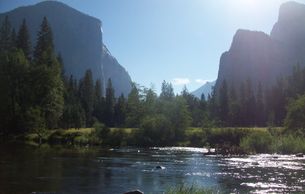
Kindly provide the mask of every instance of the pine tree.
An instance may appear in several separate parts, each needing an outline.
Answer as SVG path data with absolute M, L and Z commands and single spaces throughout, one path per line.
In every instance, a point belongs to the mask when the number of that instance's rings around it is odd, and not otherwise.
M 21 51 L 14 49 L 9 52 L 5 52 L 0 54 L 0 105 L 0 128 L 5 128 L 5 130 L 11 130 L 11 132 L 16 132 L 18 129 L 21 133 L 25 128 L 23 125 L 23 118 L 28 104 L 27 100 L 29 87 L 27 83 L 27 78 L 29 66 L 28 62 Z
M 144 109 L 145 115 L 152 115 L 156 114 L 157 95 L 154 90 L 152 86 L 151 88 L 147 89 L 149 88 L 144 88 L 144 94 L 145 98 L 144 101 Z
M 106 92 L 105 103 L 105 124 L 109 127 L 115 126 L 114 125 L 114 113 L 115 99 L 115 95 L 114 90 L 113 88 L 111 79 L 109 77 L 107 84 Z
M 161 89 L 160 99 L 163 100 L 168 101 L 173 100 L 174 96 L 174 93 L 173 88 L 171 83 L 167 83 L 166 81 L 163 81 Z
M 208 95 L 208 99 L 207 104 L 209 115 L 208 114 L 209 119 L 215 121 L 213 122 L 218 123 L 219 119 L 218 116 L 219 115 L 218 112 L 218 105 L 216 99 L 216 93 L 215 88 L 213 88 L 211 94 Z
M 246 95 L 245 94 L 246 100 L 245 98 L 246 102 L 245 103 L 246 107 L 246 113 L 245 111 L 246 119 L 246 126 L 251 126 L 252 128 L 255 124 L 255 119 L 256 101 L 253 89 L 252 83 L 250 79 L 247 79 L 246 84 L 246 91 L 245 89 Z
M 16 40 L 17 42 L 16 32 L 14 28 L 13 27 L 11 34 L 11 49 L 16 48 Z
M 183 138 L 185 130 L 189 127 L 192 122 L 192 119 L 190 113 L 188 109 L 186 100 L 181 96 L 179 96 L 175 98 L 175 99 L 173 111 L 169 117 L 170 119 L 171 117 L 171 122 L 173 127 L 174 133 L 174 139 L 176 140 L 180 140 Z
M 206 98 L 203 92 L 200 97 L 201 102 L 202 101 L 206 101 Z
M 52 34 L 51 28 L 48 25 L 47 20 L 48 19 L 44 18 L 42 23 L 41 28 L 38 34 L 37 44 L 35 48 L 35 53 L 34 57 L 35 65 L 32 65 L 30 78 L 31 77 L 33 92 L 33 102 L 35 105 L 37 104 L 43 107 L 43 115 L 45 115 L 46 123 L 47 128 L 55 128 L 63 112 L 64 102 L 63 94 L 64 88 L 62 79 L 61 74 L 61 66 L 56 57 L 54 53 Z
M 86 119 L 86 127 L 91 127 L 93 123 L 93 117 L 92 117 L 94 105 L 94 88 L 92 74 L 91 70 L 90 69 L 86 71 L 85 74 L 84 78 L 80 81 L 80 96 L 85 113 Z
M 273 119 L 272 123 L 276 125 L 277 126 L 281 126 L 285 117 L 286 113 L 287 97 L 285 93 L 285 82 L 284 78 L 279 78 L 276 84 L 276 85 L 273 86 L 270 92 L 268 101 L 269 107 L 269 115 L 270 119 Z M 269 123 L 271 123 L 272 122 L 270 120 Z
M 259 82 L 257 90 L 256 99 L 255 116 L 256 121 L 256 125 L 261 127 L 265 125 L 265 119 L 264 121 L 265 115 L 265 107 L 264 102 L 263 91 L 261 82 Z
M 51 51 L 52 55 L 53 53 L 52 52 L 54 51 L 53 38 L 52 32 L 50 27 L 48 23 L 48 21 L 46 17 L 44 17 L 42 23 L 40 27 L 40 31 L 38 32 L 37 39 L 37 43 L 34 52 L 34 59 L 38 64 L 42 62 L 42 60 L 47 56 L 44 56 L 48 53 L 49 55 Z
M 219 117 L 225 127 L 227 125 L 229 113 L 229 106 L 228 89 L 226 80 L 223 80 L 221 87 L 219 91 L 219 99 L 218 97 L 219 103 Z
M 127 127 L 139 127 L 141 119 L 143 118 L 143 107 L 140 100 L 140 93 L 135 83 L 134 84 L 133 82 L 131 91 L 128 96 L 127 103 L 127 104 L 126 123 Z
M 121 127 L 124 126 L 126 118 L 126 102 L 125 98 L 123 94 L 122 93 L 120 97 L 119 97 L 115 106 L 115 110 L 113 111 L 115 111 L 114 115 L 115 121 L 115 126 Z
M 239 91 L 238 93 L 239 99 L 238 97 L 239 101 L 239 105 L 238 106 L 240 107 L 239 114 L 239 120 L 238 125 L 241 126 L 246 126 L 246 118 L 247 110 L 246 97 L 245 82 L 242 82 L 240 85 Z
M 9 51 L 13 46 L 12 33 L 12 29 L 11 24 L 7 15 L 4 20 L 0 29 L 0 52 L 7 51 Z
M 29 34 L 27 26 L 26 21 L 24 18 L 23 21 L 18 33 L 16 43 L 17 48 L 19 48 L 23 50 L 24 54 L 29 61 L 31 60 L 31 49 L 30 34 Z
M 228 126 L 234 127 L 232 126 L 238 126 L 240 123 L 240 104 L 236 94 L 235 86 L 231 85 L 229 95 L 229 111 L 228 122 Z
M 105 100 L 103 96 L 103 93 L 102 84 L 100 80 L 101 79 L 97 79 L 95 84 L 94 99 L 94 107 L 93 116 L 98 119 L 99 122 L 103 123 L 104 121 L 104 110 Z

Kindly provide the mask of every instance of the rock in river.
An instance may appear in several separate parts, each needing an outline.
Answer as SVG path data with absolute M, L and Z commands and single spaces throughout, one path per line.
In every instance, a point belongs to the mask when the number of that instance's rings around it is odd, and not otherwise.
M 123 194 L 143 194 L 145 193 L 139 190 L 135 190 L 133 191 L 129 191 Z

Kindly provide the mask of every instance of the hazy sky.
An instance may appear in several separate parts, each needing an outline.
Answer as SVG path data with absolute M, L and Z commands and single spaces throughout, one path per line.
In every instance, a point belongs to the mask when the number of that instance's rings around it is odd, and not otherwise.
M 273 25 L 277 21 L 279 7 L 281 3 L 288 1 L 286 0 L 59 0 L 85 13 L 100 19 L 103 23 L 103 39 L 110 51 L 127 70 L 134 81 L 140 84 L 149 87 L 152 83 L 158 92 L 163 80 L 172 82 L 174 86 L 175 92 L 179 92 L 185 83 L 190 92 L 199 87 L 207 80 L 213 80 L 217 79 L 219 61 L 221 54 L 225 51 L 229 49 L 233 36 L 238 28 L 262 31 L 269 34 Z M 0 12 L 4 12 L 23 5 L 30 5 L 41 1 L 39 0 L 0 0 Z M 305 3 L 305 0 L 298 0 L 298 2 Z

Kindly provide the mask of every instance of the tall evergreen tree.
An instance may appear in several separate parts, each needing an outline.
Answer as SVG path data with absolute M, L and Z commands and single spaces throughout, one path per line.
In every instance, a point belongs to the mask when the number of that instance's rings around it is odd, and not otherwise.
M 240 106 L 239 99 L 237 97 L 236 91 L 234 86 L 232 84 L 229 91 L 229 109 L 228 122 L 228 126 L 238 126 L 240 123 Z
M 8 16 L 5 16 L 5 18 L 0 29 L 0 52 L 7 51 L 8 51 L 12 48 L 13 44 L 12 35 L 12 29 L 11 24 L 9 20 Z
M 29 66 L 28 62 L 21 51 L 14 49 L 9 52 L 1 53 L 0 56 L 0 104 L 1 109 L 0 122 L 0 128 L 5 128 L 5 130 L 14 130 L 15 133 L 17 129 L 20 132 L 24 130 L 23 121 L 24 123 L 24 116 L 25 112 L 28 107 L 27 97 L 29 93 L 27 91 L 30 87 L 27 83 L 27 78 L 28 74 Z
M 29 34 L 27 26 L 26 21 L 24 18 L 21 26 L 18 32 L 16 43 L 17 48 L 19 48 L 23 50 L 24 54 L 29 61 L 31 60 L 31 49 L 30 34 Z
M 110 127 L 114 126 L 114 115 L 115 97 L 115 92 L 113 88 L 111 79 L 109 77 L 107 84 L 106 90 L 105 105 L 105 124 Z
M 78 94 L 78 89 L 77 80 L 73 78 L 72 74 L 69 79 L 63 77 L 64 81 L 65 88 L 64 99 L 64 110 L 60 123 L 60 127 L 65 128 L 77 128 L 84 127 L 86 118 L 85 116 L 85 112 L 81 104 L 81 102 L 80 98 Z
M 161 89 L 160 99 L 163 100 L 167 101 L 172 100 L 173 100 L 174 96 L 174 93 L 173 88 L 171 83 L 167 83 L 166 81 L 163 81 Z
M 246 96 L 245 94 L 246 99 L 245 109 L 246 121 L 245 121 L 246 126 L 251 126 L 252 128 L 255 124 L 255 115 L 256 105 L 256 101 L 255 97 L 252 83 L 250 79 L 247 79 L 246 84 L 246 90 L 245 88 Z
M 200 102 L 199 99 L 192 94 L 188 92 L 188 90 L 185 85 L 181 93 L 181 95 L 184 99 L 186 102 L 188 110 L 192 119 L 192 126 L 199 127 L 202 125 L 203 115 L 203 111 L 200 106 Z
M 34 54 L 34 59 L 38 64 L 41 63 L 46 54 L 51 52 L 53 55 L 55 53 L 52 53 L 54 51 L 53 38 L 52 32 L 50 27 L 48 23 L 48 21 L 46 17 L 44 17 L 42 23 L 40 27 L 40 30 L 37 35 L 37 43 L 35 47 Z
M 223 80 L 221 87 L 218 94 L 219 94 L 218 98 L 219 102 L 219 118 L 225 127 L 227 125 L 229 113 L 229 103 L 228 92 L 228 88 L 226 80 Z
M 175 140 L 180 140 L 183 138 L 185 131 L 190 125 L 192 123 L 192 119 L 189 110 L 188 112 L 187 104 L 186 100 L 181 96 L 179 96 L 175 98 L 175 101 L 173 111 L 170 116 L 167 117 L 171 118 L 171 121 L 173 129 L 174 137 Z
M 123 127 L 125 123 L 126 117 L 126 102 L 125 98 L 123 94 L 121 94 L 121 95 L 118 99 L 116 104 L 115 105 L 114 111 L 115 113 L 114 112 L 115 122 L 115 126 L 119 127 Z
M 280 78 L 276 81 L 278 82 L 273 86 L 269 92 L 268 99 L 268 120 L 269 124 L 275 125 L 277 126 L 281 126 L 285 117 L 286 113 L 287 97 L 285 93 L 285 82 L 284 78 Z
M 145 109 L 144 111 L 146 115 L 152 115 L 156 114 L 157 97 L 157 95 L 152 87 L 148 89 L 146 88 L 144 89 L 144 93 L 145 97 L 144 102 L 144 109 Z
M 255 115 L 256 125 L 261 127 L 265 125 L 265 107 L 264 102 L 263 91 L 261 82 L 259 82 L 257 90 L 256 99 Z
M 16 45 L 17 37 L 15 29 L 13 27 L 11 34 L 11 49 L 14 48 L 18 47 Z
M 127 127 L 139 127 L 141 119 L 143 118 L 143 108 L 140 99 L 140 93 L 135 83 L 134 84 L 133 82 L 131 91 L 128 96 L 127 103 L 127 104 L 126 123 Z
M 92 74 L 92 73 L 90 69 L 86 71 L 85 74 L 84 78 L 81 80 L 80 85 L 80 96 L 85 113 L 86 119 L 86 127 L 91 127 L 93 123 L 93 117 L 92 117 L 94 105 L 94 88 Z
M 219 120 L 218 115 L 219 115 L 218 112 L 218 105 L 216 99 L 216 93 L 215 88 L 213 88 L 211 94 L 208 95 L 208 101 L 207 106 L 209 114 L 208 117 L 209 120 L 213 120 L 215 122 L 213 123 L 218 123 Z
M 94 107 L 93 116 L 98 119 L 99 122 L 104 122 L 104 118 L 105 100 L 103 96 L 103 93 L 102 84 L 100 80 L 101 79 L 97 79 L 95 84 L 94 101 Z
M 61 74 L 61 66 L 56 57 L 54 51 L 52 35 L 52 31 L 47 22 L 47 19 L 44 17 L 40 30 L 38 33 L 37 44 L 35 48 L 35 53 L 34 58 L 35 64 L 31 69 L 31 76 L 30 74 L 33 90 L 33 104 L 39 104 L 43 109 L 42 113 L 45 115 L 46 123 L 47 128 L 55 128 L 63 112 L 64 102 L 63 94 L 64 88 L 62 79 Z

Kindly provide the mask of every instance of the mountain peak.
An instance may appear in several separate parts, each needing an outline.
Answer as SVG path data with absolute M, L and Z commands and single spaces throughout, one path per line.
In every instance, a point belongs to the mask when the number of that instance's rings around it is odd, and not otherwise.
M 234 36 L 230 49 L 221 56 L 219 66 L 219 70 L 217 82 L 215 88 L 219 88 L 220 84 L 224 79 L 229 84 L 238 88 L 240 84 L 250 79 L 255 89 L 259 83 L 263 83 L 265 87 L 269 87 L 270 85 L 274 84 L 280 75 L 286 75 L 290 73 L 292 69 L 292 66 L 298 63 L 304 66 L 305 62 L 305 12 L 305 5 L 291 1 L 281 5 L 278 20 L 274 26 L 270 35 L 265 34 L 264 32 L 245 30 L 238 30 Z
M 5 16 L 8 16 L 13 28 L 18 29 L 23 19 L 26 19 L 32 44 L 35 45 L 36 41 L 36 35 L 39 30 L 43 17 L 47 17 L 48 21 L 53 33 L 54 43 L 56 53 L 60 53 L 62 57 L 66 75 L 72 75 L 77 79 L 81 79 L 87 69 L 91 69 L 92 73 L 94 79 L 101 79 L 104 85 L 110 77 L 117 95 L 124 93 L 125 97 L 131 89 L 131 79 L 128 73 L 110 53 L 103 43 L 103 40 L 101 26 L 102 24 L 100 20 L 79 11 L 65 4 L 58 1 L 44 1 L 37 4 L 18 8 L 0 15 L 0 23 Z
M 278 21 L 293 21 L 300 20 L 304 21 L 305 19 L 305 5 L 303 4 L 292 1 L 291 1 L 284 3 L 280 6 L 279 15 Z
M 243 50 L 244 48 L 244 46 L 249 47 L 249 46 L 254 45 L 258 42 L 262 42 L 267 41 L 271 38 L 265 33 L 260 31 L 253 31 L 249 30 L 239 29 L 235 34 L 233 38 L 233 39 L 230 50 L 236 50 L 234 49 L 241 50 L 239 49 Z
M 203 93 L 206 99 L 210 93 L 211 95 L 211 93 L 216 82 L 216 80 L 214 81 L 210 81 L 206 82 L 206 83 L 196 90 L 191 93 L 198 98 L 201 98 L 201 96 Z
M 42 6 L 40 5 L 46 6 L 44 5 L 49 6 L 62 6 L 72 8 L 67 5 L 59 1 L 53 0 L 46 0 L 48 1 L 43 1 L 36 4 L 38 6 Z

